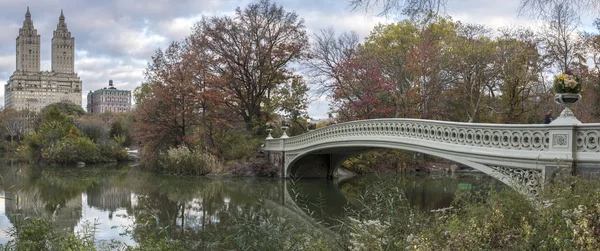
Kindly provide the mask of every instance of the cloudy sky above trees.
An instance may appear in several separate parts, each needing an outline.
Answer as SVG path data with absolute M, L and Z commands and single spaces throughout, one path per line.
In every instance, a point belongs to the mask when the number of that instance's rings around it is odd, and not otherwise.
M 9 77 L 15 69 L 15 39 L 22 24 L 27 6 L 29 5 L 35 27 L 41 36 L 42 70 L 50 70 L 50 49 L 52 33 L 56 27 L 61 9 L 63 9 L 68 27 L 75 39 L 76 47 L 75 69 L 83 81 L 83 105 L 87 102 L 85 97 L 89 91 L 107 86 L 109 78 L 113 80 L 117 88 L 134 90 L 144 79 L 143 72 L 149 59 L 158 48 L 165 48 L 171 40 L 180 40 L 190 34 L 192 25 L 203 16 L 231 15 L 238 6 L 243 8 L 253 1 L 245 0 L 107 0 L 102 1 L 88 0 L 32 0 L 28 1 L 0 0 L 0 84 L 5 85 Z M 288 11 L 296 11 L 304 20 L 309 35 L 323 28 L 332 27 L 339 32 L 355 30 L 364 38 L 377 23 L 389 23 L 404 17 L 378 17 L 376 12 L 352 11 L 347 0 L 275 0 Z M 483 24 L 493 29 L 507 25 L 528 26 L 536 25 L 537 21 L 524 17 L 518 17 L 517 12 L 520 0 L 449 0 L 446 11 L 455 20 L 471 23 Z M 309 113 L 312 117 L 325 117 L 328 110 L 327 103 L 323 97 L 311 105 Z M 582 28 L 593 32 L 592 17 L 584 16 L 582 20 Z M 0 89 L 0 97 L 3 106 L 4 88 Z

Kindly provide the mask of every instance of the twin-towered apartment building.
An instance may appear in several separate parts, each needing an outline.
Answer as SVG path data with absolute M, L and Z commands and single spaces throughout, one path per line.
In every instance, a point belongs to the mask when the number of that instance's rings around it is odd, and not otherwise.
M 54 30 L 51 42 L 51 71 L 40 71 L 41 57 L 40 49 L 41 39 L 34 26 L 28 6 L 25 16 L 25 19 L 16 39 L 16 70 L 10 77 L 5 87 L 5 109 L 28 110 L 37 112 L 47 105 L 58 102 L 70 102 L 82 106 L 82 92 L 83 84 L 78 75 L 74 71 L 75 39 L 68 30 L 62 9 L 60 15 L 56 30 Z M 131 110 L 131 92 L 114 88 L 111 80 L 108 88 L 101 89 L 88 94 L 88 112 L 94 113 L 107 111 L 122 112 Z

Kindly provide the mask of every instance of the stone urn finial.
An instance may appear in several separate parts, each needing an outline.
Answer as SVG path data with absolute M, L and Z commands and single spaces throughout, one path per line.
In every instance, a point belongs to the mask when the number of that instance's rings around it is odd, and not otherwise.
M 561 104 L 564 108 L 560 115 L 554 120 L 549 124 L 570 124 L 568 125 L 575 124 L 581 124 L 581 122 L 577 119 L 572 111 L 569 107 L 579 100 L 581 99 L 581 95 L 577 93 L 557 93 L 554 100 L 557 104 Z
M 273 138 L 271 134 L 273 130 L 273 129 L 268 128 L 267 130 L 266 128 L 266 130 L 268 134 L 266 138 L 267 139 L 273 139 Z
M 281 128 L 283 132 L 280 138 L 288 138 L 290 137 L 286 134 L 286 130 L 289 128 L 286 126 L 282 126 Z
M 570 69 L 566 69 L 564 73 L 557 75 L 554 81 L 554 85 L 553 86 L 555 94 L 555 98 L 554 99 L 556 103 L 561 104 L 564 108 L 560 115 L 553 121 L 549 124 L 559 124 L 564 125 L 581 124 L 581 122 L 577 119 L 569 107 L 582 98 L 580 94 L 579 94 L 582 90 L 582 82 L 578 74 L 576 74 L 580 72 L 577 70 L 575 71 Z

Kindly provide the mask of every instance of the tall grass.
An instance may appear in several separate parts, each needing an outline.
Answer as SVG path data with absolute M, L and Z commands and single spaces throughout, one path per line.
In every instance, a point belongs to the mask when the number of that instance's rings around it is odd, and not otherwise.
M 199 151 L 191 150 L 183 145 L 176 148 L 170 148 L 166 153 L 162 153 L 158 161 L 158 166 L 162 172 L 187 175 L 205 175 L 211 173 L 218 173 L 222 171 L 223 167 L 222 163 L 214 156 L 212 154 Z
M 586 180 L 570 177 L 547 186 L 536 199 L 532 200 L 510 189 L 498 191 L 492 189 L 482 194 L 460 191 L 456 195 L 451 207 L 433 211 L 429 214 L 421 214 L 413 208 L 407 207 L 402 201 L 402 191 L 395 192 L 385 187 L 367 191 L 359 200 L 362 205 L 357 209 L 349 210 L 355 215 L 341 224 L 343 234 L 347 239 L 348 249 L 355 250 L 596 250 L 600 249 L 600 180 Z

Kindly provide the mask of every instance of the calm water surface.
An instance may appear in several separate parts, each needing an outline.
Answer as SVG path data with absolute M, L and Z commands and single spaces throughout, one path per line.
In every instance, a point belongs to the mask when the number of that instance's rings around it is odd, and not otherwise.
M 455 192 L 459 189 L 473 190 L 488 189 L 490 185 L 503 186 L 498 182 L 483 174 L 376 176 L 360 176 L 340 182 L 328 182 L 323 179 L 311 179 L 294 181 L 262 178 L 216 178 L 157 175 L 126 166 L 88 166 L 84 168 L 47 168 L 40 170 L 26 164 L 15 163 L 6 159 L 0 165 L 1 182 L 0 191 L 0 238 L 0 243 L 6 243 L 9 239 L 7 232 L 19 217 L 40 217 L 52 220 L 61 231 L 80 231 L 85 225 L 96 224 L 97 239 L 106 240 L 114 239 L 133 245 L 154 225 L 148 222 L 170 227 L 171 231 L 182 231 L 191 229 L 198 233 L 208 226 L 227 227 L 219 225 L 232 224 L 227 219 L 234 218 L 240 210 L 259 204 L 288 215 L 292 214 L 303 220 L 314 220 L 316 224 L 327 226 L 335 223 L 337 219 L 345 217 L 345 208 L 351 207 L 367 186 L 376 182 L 391 182 L 405 192 L 397 196 L 406 198 L 413 206 L 427 211 L 449 206 Z

